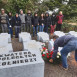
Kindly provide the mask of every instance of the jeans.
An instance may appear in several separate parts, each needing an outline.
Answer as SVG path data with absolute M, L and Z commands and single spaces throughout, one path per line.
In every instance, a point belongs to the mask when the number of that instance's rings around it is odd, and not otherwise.
M 21 24 L 21 31 L 24 32 L 26 31 L 26 28 L 25 23 L 23 24 Z
M 40 25 L 39 28 L 39 32 L 43 32 L 44 28 L 44 25 Z
M 73 41 L 69 41 L 64 47 L 61 51 L 62 64 L 64 68 L 68 68 L 67 60 L 67 56 L 69 52 L 75 51 L 75 59 L 77 62 L 77 40 L 71 40 Z
M 18 38 L 19 36 L 20 30 L 21 32 L 21 27 L 19 26 L 15 26 L 15 38 Z
M 35 32 L 36 32 L 36 36 L 38 31 L 38 26 L 33 26 L 33 38 L 35 36 Z
M 47 34 L 48 32 L 48 25 L 45 25 L 44 29 Z
M 8 32 L 8 28 L 7 24 L 1 24 L 2 30 L 3 33 L 7 33 Z

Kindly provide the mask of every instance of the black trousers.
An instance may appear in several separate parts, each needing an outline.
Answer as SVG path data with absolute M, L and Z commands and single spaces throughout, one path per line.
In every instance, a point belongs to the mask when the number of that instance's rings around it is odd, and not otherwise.
M 31 33 L 31 23 L 26 23 L 26 31 Z
M 58 24 L 58 22 L 56 26 L 56 31 L 61 31 L 62 24 Z

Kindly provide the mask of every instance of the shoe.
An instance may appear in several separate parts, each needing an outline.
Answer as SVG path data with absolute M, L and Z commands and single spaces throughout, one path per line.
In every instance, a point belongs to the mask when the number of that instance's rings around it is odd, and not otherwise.
M 69 68 L 65 68 L 61 65 L 63 64 L 59 64 L 60 67 L 63 67 L 61 68 L 67 71 L 68 69 Z
M 68 69 L 69 68 L 64 68 L 63 66 L 63 68 L 66 72 Z

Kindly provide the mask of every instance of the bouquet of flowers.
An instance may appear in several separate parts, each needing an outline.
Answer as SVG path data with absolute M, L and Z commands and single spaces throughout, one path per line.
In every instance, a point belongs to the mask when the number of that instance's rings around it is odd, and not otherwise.
M 47 50 L 45 46 L 43 49 L 41 49 L 42 58 L 47 61 L 49 61 L 51 59 L 53 52 L 53 50 L 50 54 L 48 51 L 48 48 Z
M 41 50 L 42 57 L 44 60 L 49 62 L 50 58 L 51 59 L 54 52 L 53 53 L 53 48 L 50 53 L 49 51 L 48 53 L 48 49 L 44 46 L 43 47 Z M 53 61 L 53 64 L 59 64 L 61 61 L 61 56 L 60 52 L 58 52 L 56 57 Z

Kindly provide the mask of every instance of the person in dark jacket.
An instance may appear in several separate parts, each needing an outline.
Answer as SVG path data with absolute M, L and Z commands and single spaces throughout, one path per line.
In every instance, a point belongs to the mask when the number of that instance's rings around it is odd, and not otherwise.
M 39 22 L 39 18 L 37 13 L 35 13 L 33 19 L 32 17 L 32 21 L 33 33 L 33 37 L 35 36 L 35 32 L 36 30 L 36 35 L 37 35 Z
M 58 38 L 55 36 L 53 37 L 54 41 L 54 52 L 51 59 L 48 61 L 53 62 L 53 58 L 54 60 L 57 55 L 58 49 L 58 47 L 63 47 L 63 49 L 61 51 L 62 65 L 66 71 L 68 69 L 67 58 L 68 53 L 74 51 L 75 51 L 75 59 L 77 62 L 77 37 L 76 37 L 72 35 L 66 35 Z
M 12 38 L 13 36 L 13 24 L 12 19 L 13 21 L 12 13 L 10 12 L 8 13 L 9 21 L 9 35 L 10 33 Z
M 61 30 L 63 19 L 64 17 L 61 10 L 59 13 L 59 16 L 58 14 L 56 18 L 57 22 L 56 30 L 59 31 Z
M 32 26 L 31 28 L 32 23 L 31 19 L 32 21 L 32 15 L 30 10 L 28 10 L 26 17 L 25 21 L 26 19 L 26 31 L 32 32 L 31 31 Z
M 8 31 L 9 19 L 7 14 L 6 14 L 4 9 L 2 7 L 0 17 L 0 23 L 2 30 L 3 33 L 7 33 Z
M 39 19 L 39 32 L 43 32 L 44 28 L 45 19 L 44 18 L 44 14 L 42 13 L 40 18 Z
M 19 36 L 19 34 L 21 30 L 21 20 L 17 12 L 13 19 L 15 30 L 15 38 L 18 38 Z
M 54 32 L 54 31 L 56 23 L 56 14 L 54 12 L 51 17 L 51 36 Z
M 51 19 L 48 12 L 47 14 L 46 12 L 45 17 L 45 27 L 44 28 L 45 32 L 49 33 L 48 32 L 48 27 L 49 27 L 51 23 Z

